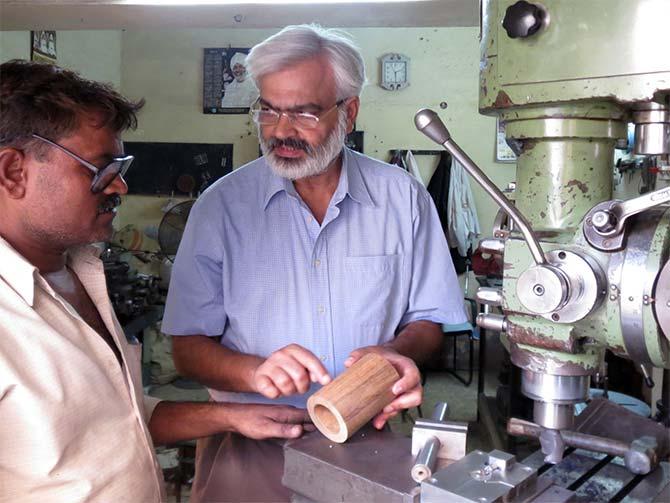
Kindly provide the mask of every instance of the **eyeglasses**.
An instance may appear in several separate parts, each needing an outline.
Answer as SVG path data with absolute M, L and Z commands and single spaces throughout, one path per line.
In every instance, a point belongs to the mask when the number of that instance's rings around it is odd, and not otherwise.
M 134 159 L 134 156 L 130 155 L 121 157 L 112 157 L 111 162 L 102 168 L 99 168 L 59 144 L 37 134 L 32 134 L 32 137 L 37 139 L 57 148 L 80 163 L 94 174 L 91 184 L 91 192 L 95 194 L 101 192 L 118 176 L 124 177 Z
M 250 111 L 253 119 L 258 125 L 267 126 L 273 126 L 278 124 L 282 116 L 286 116 L 290 124 L 301 129 L 315 129 L 318 125 L 321 119 L 328 115 L 334 110 L 347 101 L 347 99 L 343 99 L 336 102 L 334 106 L 318 115 L 309 113 L 299 112 L 293 112 L 279 111 L 262 105 L 259 98 L 252 106 Z

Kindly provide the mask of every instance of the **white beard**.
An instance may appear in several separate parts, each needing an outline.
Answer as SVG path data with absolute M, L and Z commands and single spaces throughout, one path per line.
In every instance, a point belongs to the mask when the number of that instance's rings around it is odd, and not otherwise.
M 324 142 L 314 147 L 308 146 L 304 149 L 307 155 L 303 158 L 297 159 L 279 157 L 274 152 L 274 148 L 280 141 L 274 138 L 264 139 L 260 131 L 258 133 L 260 140 L 261 149 L 267 161 L 274 173 L 291 181 L 314 176 L 324 173 L 341 152 L 344 145 L 347 133 L 347 115 L 346 110 L 340 110 L 338 114 L 338 122 L 335 128 Z

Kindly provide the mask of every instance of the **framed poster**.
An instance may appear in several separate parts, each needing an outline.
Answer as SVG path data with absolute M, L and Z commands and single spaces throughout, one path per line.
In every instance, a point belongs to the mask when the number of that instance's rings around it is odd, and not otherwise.
M 506 140 L 505 125 L 497 116 L 496 121 L 496 162 L 515 163 L 518 158 L 512 149 L 508 144 Z
M 239 114 L 248 113 L 251 106 L 258 96 L 258 92 L 254 83 L 247 72 L 245 60 L 251 48 L 205 48 L 203 64 L 203 114 Z
M 31 31 L 31 61 L 41 61 L 55 64 L 57 60 L 56 39 L 56 31 Z

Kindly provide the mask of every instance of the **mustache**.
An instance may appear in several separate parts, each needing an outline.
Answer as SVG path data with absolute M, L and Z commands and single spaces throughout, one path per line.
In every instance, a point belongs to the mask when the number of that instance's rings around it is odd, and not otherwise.
M 99 211 L 107 211 L 117 207 L 121 205 L 121 197 L 117 194 L 113 194 L 105 199 L 99 206 Z
M 278 147 L 286 147 L 296 149 L 300 149 L 304 151 L 308 154 L 312 154 L 313 150 L 312 148 L 306 141 L 295 138 L 277 139 L 279 138 L 271 137 L 267 143 L 268 147 L 272 150 Z

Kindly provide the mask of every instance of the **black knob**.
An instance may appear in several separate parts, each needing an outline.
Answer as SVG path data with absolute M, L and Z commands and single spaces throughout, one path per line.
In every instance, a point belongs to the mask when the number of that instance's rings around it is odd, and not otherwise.
M 542 27 L 546 14 L 545 10 L 541 7 L 535 4 L 530 3 L 524 0 L 521 0 L 507 8 L 503 22 L 503 26 L 510 38 L 525 38 L 534 35 Z

